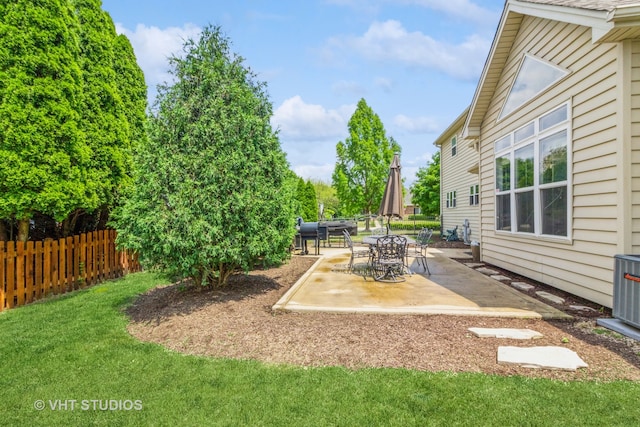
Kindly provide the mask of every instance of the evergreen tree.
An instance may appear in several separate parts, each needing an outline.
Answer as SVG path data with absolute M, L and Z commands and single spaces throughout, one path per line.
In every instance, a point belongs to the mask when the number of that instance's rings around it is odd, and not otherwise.
M 85 93 L 82 111 L 82 128 L 92 149 L 91 167 L 88 172 L 92 180 L 92 184 L 99 197 L 99 215 L 104 223 L 106 218 L 120 188 L 128 182 L 131 168 L 131 131 L 116 74 L 116 60 L 124 62 L 126 58 L 116 58 L 116 36 L 115 27 L 109 15 L 101 9 L 101 0 L 72 0 L 80 23 L 81 62 Z M 77 217 L 85 210 L 86 206 L 78 206 L 74 213 L 67 218 L 64 229 L 65 236 L 73 230 Z M 139 114 L 139 108 L 134 108 L 130 114 Z M 134 98 L 129 103 L 140 102 Z M 124 92 L 123 97 L 130 96 Z M 141 124 L 133 122 L 133 126 Z
M 130 41 L 123 35 L 118 35 L 114 41 L 114 68 L 116 76 L 116 82 L 128 124 L 126 137 L 129 145 L 125 148 L 125 174 L 118 187 L 114 189 L 114 206 L 117 206 L 133 184 L 131 177 L 133 173 L 133 152 L 144 144 L 146 140 L 146 132 L 147 88 L 143 73 L 138 64 Z
M 318 203 L 314 186 L 309 179 L 305 184 L 305 188 L 307 209 L 307 214 L 312 222 L 318 221 L 318 215 L 319 217 L 318 208 Z
M 78 205 L 90 209 L 97 207 L 99 198 L 95 187 L 87 172 L 92 153 L 78 124 L 84 99 L 84 91 L 79 58 L 78 22 L 67 0 L 49 0 L 40 2 L 17 0 L 12 2 L 2 2 L 0 17 L 0 157 L 0 219 L 18 223 L 18 240 L 28 240 L 29 222 L 35 212 L 41 212 L 61 221 Z
M 272 264 L 286 259 L 295 231 L 294 210 L 296 183 L 278 139 L 270 124 L 272 109 L 264 83 L 256 81 L 254 73 L 243 65 L 244 59 L 230 52 L 229 41 L 218 27 L 206 27 L 197 41 L 190 39 L 185 42 L 183 56 L 169 58 L 176 83 L 161 87 L 149 121 L 149 140 L 137 150 L 134 192 L 118 213 L 116 220 L 121 245 L 139 250 L 147 266 L 157 266 L 178 277 L 192 277 L 196 283 L 225 285 L 229 275 L 238 269 L 249 270 L 257 263 Z

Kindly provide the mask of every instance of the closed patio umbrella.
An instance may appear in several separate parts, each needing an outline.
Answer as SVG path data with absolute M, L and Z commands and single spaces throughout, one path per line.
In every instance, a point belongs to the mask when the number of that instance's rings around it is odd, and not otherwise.
M 403 210 L 402 190 L 401 171 L 400 161 L 398 153 L 396 153 L 391 163 L 388 178 L 378 214 L 387 217 L 387 235 L 389 231 L 391 217 L 397 217 L 402 218 Z

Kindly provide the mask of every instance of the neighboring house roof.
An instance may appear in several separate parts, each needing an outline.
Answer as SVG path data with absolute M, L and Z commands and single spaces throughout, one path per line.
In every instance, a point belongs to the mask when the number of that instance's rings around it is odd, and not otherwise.
M 524 15 L 537 17 L 591 27 L 592 31 L 592 39 L 593 43 L 615 42 L 640 37 L 640 1 L 635 0 L 507 0 L 497 31 L 464 124 L 463 138 L 479 138 L 481 124 L 492 98 L 510 52 L 511 47 L 519 30 Z
M 408 191 L 405 193 L 403 202 L 405 206 L 413 206 L 412 199 L 412 194 L 410 190 L 406 190 Z

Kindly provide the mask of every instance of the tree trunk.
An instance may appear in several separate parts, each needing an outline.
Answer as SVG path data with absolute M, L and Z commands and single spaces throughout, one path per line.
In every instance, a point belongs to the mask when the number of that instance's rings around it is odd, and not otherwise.
M 79 209 L 77 209 L 72 212 L 63 220 L 62 225 L 62 237 L 67 237 L 73 235 L 78 217 L 82 211 Z
M 8 241 L 9 239 L 7 227 L 7 225 L 5 221 L 0 219 L 0 241 Z
M 110 210 L 108 206 L 105 205 L 100 209 L 99 216 L 95 229 L 96 230 L 102 230 L 106 229 L 110 214 Z
M 29 237 L 30 219 L 26 218 L 28 219 L 22 219 L 18 221 L 18 230 L 17 241 L 27 242 Z

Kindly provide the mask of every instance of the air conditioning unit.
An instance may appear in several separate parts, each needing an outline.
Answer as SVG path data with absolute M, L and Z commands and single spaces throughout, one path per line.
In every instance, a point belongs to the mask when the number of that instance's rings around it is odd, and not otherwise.
M 613 316 L 621 321 L 640 329 L 640 255 L 615 255 L 614 276 L 613 301 Z

